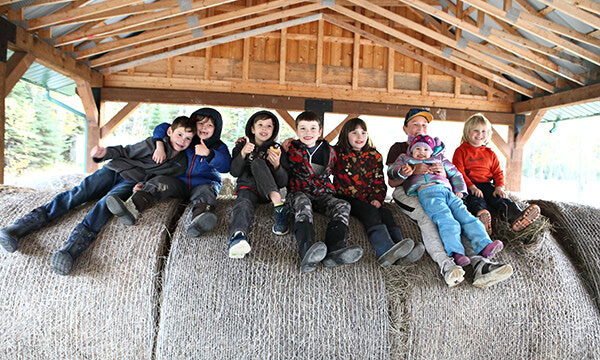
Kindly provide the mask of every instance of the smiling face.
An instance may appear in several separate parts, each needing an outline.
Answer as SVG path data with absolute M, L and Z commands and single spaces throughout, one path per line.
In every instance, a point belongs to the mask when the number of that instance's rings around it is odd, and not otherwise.
M 430 148 L 423 146 L 415 146 L 412 150 L 412 157 L 416 159 L 423 160 L 428 158 L 431 156 L 432 152 Z
M 468 135 L 468 141 L 472 146 L 477 147 L 484 145 L 488 142 L 489 136 L 489 131 L 488 127 L 484 124 L 478 124 L 471 129 Z
M 314 120 L 302 120 L 298 122 L 297 129 L 297 134 L 301 142 L 305 145 L 310 148 L 315 146 L 317 141 L 322 134 L 322 130 L 320 126 L 318 121 Z
M 350 131 L 348 134 L 348 143 L 354 151 L 360 151 L 365 145 L 367 143 L 368 135 L 367 131 L 363 129 L 360 125 L 357 125 L 354 130 Z
M 188 148 L 191 143 L 194 133 L 192 129 L 183 127 L 178 127 L 173 131 L 171 126 L 167 131 L 172 148 L 177 152 L 183 151 Z
M 209 139 L 214 134 L 215 128 L 214 124 L 211 118 L 209 117 L 203 117 L 196 122 L 196 127 L 197 135 L 200 139 L 205 140 Z
M 256 120 L 251 128 L 251 133 L 254 134 L 255 143 L 260 146 L 271 138 L 273 134 L 274 128 L 273 122 L 271 118 L 267 118 L 269 119 Z
M 416 116 L 410 120 L 406 126 L 403 126 L 404 131 L 407 135 L 411 135 L 415 136 L 421 134 L 426 135 L 427 133 L 428 123 L 427 119 L 423 116 Z

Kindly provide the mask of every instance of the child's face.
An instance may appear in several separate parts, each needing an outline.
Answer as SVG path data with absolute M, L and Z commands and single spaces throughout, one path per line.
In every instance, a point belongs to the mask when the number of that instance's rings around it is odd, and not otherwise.
M 321 129 L 318 121 L 307 121 L 303 120 L 299 122 L 297 128 L 297 134 L 301 142 L 308 147 L 314 147 L 317 141 L 322 134 L 322 129 Z
M 409 121 L 407 125 L 403 127 L 404 130 L 407 135 L 411 135 L 415 136 L 421 134 L 426 135 L 427 131 L 428 123 L 426 118 L 422 116 L 416 116 Z
M 367 131 L 363 129 L 360 125 L 357 125 L 356 128 L 348 133 L 348 142 L 352 149 L 356 151 L 360 151 L 365 145 L 368 139 L 368 135 Z
M 468 138 L 470 144 L 475 147 L 478 147 L 485 144 L 489 137 L 489 130 L 485 124 L 479 124 L 470 130 Z
M 427 147 L 421 146 L 415 146 L 412 151 L 412 154 L 413 158 L 422 160 L 430 157 L 432 153 L 431 149 Z
M 272 137 L 274 129 L 273 121 L 269 118 L 270 119 L 265 119 L 256 121 L 251 128 L 251 132 L 255 137 L 255 142 L 257 145 L 261 145 Z
M 188 148 L 191 143 L 194 133 L 191 129 L 187 129 L 184 127 L 179 127 L 174 130 L 173 131 L 171 126 L 167 131 L 167 135 L 169 136 L 170 142 L 173 149 L 178 152 L 183 151 Z
M 204 117 L 196 122 L 196 126 L 197 134 L 200 139 L 205 140 L 209 139 L 214 133 L 215 128 L 214 124 L 210 118 L 206 117 Z

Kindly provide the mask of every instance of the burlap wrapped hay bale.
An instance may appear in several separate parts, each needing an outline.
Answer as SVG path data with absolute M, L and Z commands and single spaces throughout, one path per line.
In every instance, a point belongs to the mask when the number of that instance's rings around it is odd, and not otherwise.
M 514 275 L 506 281 L 485 289 L 472 287 L 473 274 L 468 267 L 465 282 L 453 288 L 448 288 L 440 275 L 438 266 L 428 258 L 409 268 L 395 268 L 385 272 L 388 285 L 392 336 L 392 359 L 591 359 L 599 357 L 600 339 L 600 315 L 591 298 L 585 290 L 577 271 L 549 233 L 545 233 L 538 252 L 528 257 L 507 247 L 496 260 L 509 263 L 516 269 Z
M 159 266 L 165 253 L 166 224 L 176 206 L 176 201 L 161 202 L 145 214 L 136 227 L 126 227 L 114 219 L 108 223 L 91 246 L 76 262 L 71 276 L 61 276 L 54 273 L 50 264 L 50 258 L 54 251 L 61 247 L 76 224 L 81 221 L 92 205 L 85 205 L 39 231 L 22 238 L 20 248 L 13 254 L 0 250 L 0 352 L 2 359 L 151 359 L 155 339 Z M 57 192 L 5 188 L 0 191 L 0 226 L 6 226 L 32 209 L 51 200 Z
M 560 202 L 554 202 L 538 200 L 532 202 L 540 206 L 542 213 L 552 221 L 557 240 L 569 255 L 573 262 L 580 272 L 593 297 L 596 301 L 598 308 L 600 307 L 600 208 L 577 204 Z
M 384 283 L 372 250 L 367 243 L 362 226 L 353 218 L 351 224 L 351 242 L 365 247 L 365 256 L 358 264 L 332 269 L 320 267 L 313 273 L 300 274 L 296 245 L 292 234 L 281 236 L 274 235 L 270 229 L 274 223 L 272 205 L 259 205 L 249 240 L 253 250 L 243 259 L 230 259 L 227 254 L 228 242 L 228 224 L 233 200 L 220 200 L 217 209 L 219 221 L 215 230 L 198 238 L 187 238 L 185 230 L 190 221 L 190 208 L 185 212 L 175 232 L 165 272 L 156 359 L 385 359 L 389 358 L 387 306 Z M 315 221 L 317 239 L 323 239 L 326 220 L 318 215 Z

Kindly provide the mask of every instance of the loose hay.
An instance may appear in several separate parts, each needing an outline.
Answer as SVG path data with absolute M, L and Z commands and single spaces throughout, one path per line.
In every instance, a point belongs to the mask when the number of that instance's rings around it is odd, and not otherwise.
M 532 202 L 540 206 L 543 214 L 549 217 L 553 223 L 557 241 L 562 246 L 572 259 L 573 262 L 580 271 L 583 278 L 590 292 L 593 296 L 599 309 L 600 307 L 600 249 L 599 245 L 600 235 L 600 208 L 570 203 L 537 200 Z
M 272 233 L 273 218 L 271 205 L 259 205 L 249 240 L 253 250 L 243 259 L 231 259 L 227 258 L 228 230 L 232 200 L 221 200 L 217 207 L 219 221 L 214 231 L 199 238 L 188 238 L 184 231 L 190 221 L 190 208 L 186 211 L 175 233 L 164 280 L 164 291 L 156 359 L 389 359 L 387 305 L 382 274 L 375 261 L 373 251 L 368 244 L 362 227 L 354 218 L 351 222 L 351 242 L 364 246 L 365 255 L 358 264 L 334 269 L 319 268 L 311 274 L 300 274 L 297 251 L 293 235 L 277 236 Z M 323 238 L 326 220 L 318 215 L 315 219 L 318 239 Z
M 53 273 L 49 260 L 53 252 L 62 246 L 72 230 L 91 208 L 92 204 L 82 206 L 47 227 L 24 238 L 18 251 L 10 254 L 0 250 L 0 355 L 5 359 L 151 359 L 156 330 L 157 282 L 159 256 L 165 252 L 165 225 L 178 202 L 173 200 L 160 203 L 146 213 L 135 227 L 126 227 L 115 220 L 110 221 L 93 244 L 75 263 L 72 276 L 60 276 Z M 51 200 L 58 191 L 36 191 L 4 187 L 0 193 L 0 226 L 6 226 L 32 209 Z

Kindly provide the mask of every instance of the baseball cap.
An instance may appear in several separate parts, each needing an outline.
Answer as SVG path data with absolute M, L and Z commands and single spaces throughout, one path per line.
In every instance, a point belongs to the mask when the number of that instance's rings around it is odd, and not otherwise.
M 409 110 L 405 117 L 404 126 L 407 126 L 409 121 L 413 118 L 417 116 L 422 116 L 426 118 L 428 123 L 432 121 L 433 120 L 433 116 L 432 115 L 428 110 L 424 109 L 419 109 L 415 108 Z

